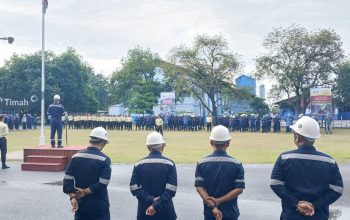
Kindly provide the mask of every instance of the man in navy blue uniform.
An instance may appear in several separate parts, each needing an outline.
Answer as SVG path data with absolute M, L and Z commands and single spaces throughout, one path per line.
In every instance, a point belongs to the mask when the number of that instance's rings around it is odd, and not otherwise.
M 137 197 L 138 201 L 137 220 L 174 220 L 177 218 L 172 199 L 175 196 L 177 188 L 177 176 L 175 163 L 171 160 L 163 156 L 162 153 L 164 151 L 165 143 L 161 133 L 153 132 L 147 136 L 146 145 L 151 154 L 144 158 L 135 164 L 130 183 L 130 188 L 132 195 Z
M 209 138 L 214 151 L 212 154 L 198 161 L 195 174 L 195 186 L 197 191 L 203 200 L 204 208 L 204 220 L 237 220 L 240 213 L 238 208 L 237 201 L 238 197 L 243 191 L 245 187 L 244 176 L 244 170 L 241 162 L 230 156 L 225 152 L 229 146 L 231 138 L 229 131 L 226 127 L 220 125 L 215 127 L 214 127 Z
M 108 135 L 106 130 L 100 126 L 91 131 L 90 136 L 90 146 L 85 150 L 80 151 L 72 157 L 64 176 L 63 185 L 63 192 L 69 195 L 72 207 L 72 211 L 75 212 L 75 220 L 110 220 L 109 201 L 107 187 L 111 177 L 111 162 L 110 158 L 101 152 L 104 147 L 108 142 Z
M 49 105 L 48 109 L 47 114 L 50 115 L 51 119 L 50 123 L 51 129 L 50 137 L 51 141 L 51 147 L 54 148 L 55 146 L 55 134 L 57 130 L 57 138 L 58 148 L 62 148 L 62 115 L 63 117 L 65 111 L 63 105 L 59 103 L 60 101 L 60 97 L 59 95 L 55 95 L 54 98 L 54 103 L 50 105 Z
M 294 133 L 294 142 L 299 149 L 282 153 L 278 158 L 274 166 L 271 177 L 271 189 L 281 198 L 282 206 L 281 220 L 328 220 L 329 216 L 329 205 L 336 201 L 342 195 L 343 189 L 343 181 L 336 161 L 328 155 L 316 150 L 314 146 L 315 140 L 320 137 L 320 128 L 318 123 L 313 119 L 304 115 L 294 125 L 290 126 Z

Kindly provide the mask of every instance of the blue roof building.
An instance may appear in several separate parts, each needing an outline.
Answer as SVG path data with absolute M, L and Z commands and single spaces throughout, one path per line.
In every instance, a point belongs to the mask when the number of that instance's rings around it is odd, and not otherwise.
M 256 95 L 256 80 L 254 78 L 243 74 L 244 75 L 240 75 L 235 81 L 236 81 L 236 86 L 239 88 L 244 88 L 248 89 L 248 90 L 252 95 Z

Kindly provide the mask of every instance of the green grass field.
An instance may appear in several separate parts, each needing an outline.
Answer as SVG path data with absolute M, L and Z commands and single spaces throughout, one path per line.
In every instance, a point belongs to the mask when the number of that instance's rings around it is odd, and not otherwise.
M 228 151 L 232 156 L 245 163 L 273 163 L 281 152 L 288 150 L 295 149 L 292 134 L 286 134 L 283 132 L 278 134 L 270 133 L 266 134 L 258 133 L 232 133 L 232 139 L 230 147 Z M 164 133 L 167 146 L 163 155 L 171 158 L 178 163 L 194 163 L 199 159 L 209 154 L 212 150 L 208 138 L 210 133 L 204 132 L 166 132 Z M 110 144 L 105 147 L 104 152 L 111 157 L 114 163 L 133 163 L 145 156 L 148 152 L 144 144 L 148 132 L 144 131 L 109 131 Z M 326 135 L 323 133 L 321 139 L 314 144 L 318 149 L 330 155 L 340 163 L 350 163 L 350 129 L 335 129 L 333 135 Z M 8 151 L 17 151 L 27 147 L 37 146 L 39 140 L 40 130 L 33 130 L 29 131 L 17 131 L 11 132 L 8 136 Z M 89 130 L 68 130 L 68 139 L 69 145 L 88 145 L 88 140 Z M 49 129 L 45 130 L 46 143 L 49 143 Z M 65 131 L 62 139 L 65 145 Z

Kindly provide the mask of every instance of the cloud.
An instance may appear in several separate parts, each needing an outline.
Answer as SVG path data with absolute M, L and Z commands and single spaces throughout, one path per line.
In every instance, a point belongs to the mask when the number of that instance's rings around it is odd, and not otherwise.
M 127 55 L 127 50 L 139 45 L 147 48 L 165 58 L 172 47 L 182 44 L 191 45 L 195 36 L 199 34 L 222 34 L 228 41 L 232 50 L 241 55 L 241 59 L 245 66 L 244 72 L 253 72 L 255 64 L 254 60 L 259 53 L 263 52 L 262 42 L 265 35 L 275 27 L 286 27 L 294 23 L 299 24 L 309 29 L 328 28 L 335 29 L 344 42 L 344 48 L 349 54 L 350 48 L 350 17 L 347 12 L 350 7 L 350 1 L 346 0 L 330 1 L 308 0 L 237 0 L 233 1 L 221 0 L 135 0 L 131 1 L 119 0 L 62 0 L 58 1 L 49 1 L 49 7 L 46 14 L 46 48 L 58 53 L 63 51 L 68 47 L 73 47 L 99 72 L 109 75 L 119 66 L 121 58 Z M 41 50 L 41 0 L 1 0 L 0 7 L 0 20 L 5 21 L 1 25 L 2 34 L 15 36 L 15 45 L 0 44 L 0 60 L 7 59 L 11 56 L 12 52 L 23 53 Z

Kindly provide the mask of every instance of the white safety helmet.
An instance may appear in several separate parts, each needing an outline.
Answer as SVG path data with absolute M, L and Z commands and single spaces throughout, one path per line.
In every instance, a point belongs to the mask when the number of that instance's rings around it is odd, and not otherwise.
M 91 132 L 90 135 L 89 135 L 91 139 L 100 139 L 106 141 L 108 143 L 109 143 L 108 140 L 108 134 L 106 130 L 102 127 L 98 127 L 94 128 Z
M 54 96 L 54 101 L 56 101 L 60 100 L 60 96 L 57 94 L 55 95 Z
M 147 136 L 146 141 L 146 146 L 161 144 L 164 144 L 165 142 L 162 135 L 160 133 L 156 132 L 152 132 Z
M 229 131 L 225 126 L 219 125 L 217 126 L 216 126 L 212 129 L 211 134 L 209 138 L 211 140 L 217 142 L 225 142 L 231 140 L 231 135 L 230 137 Z
M 314 139 L 320 138 L 321 137 L 320 132 L 320 128 L 318 122 L 312 118 L 307 116 L 303 116 L 293 125 L 290 126 L 291 129 L 296 133 L 307 138 Z

